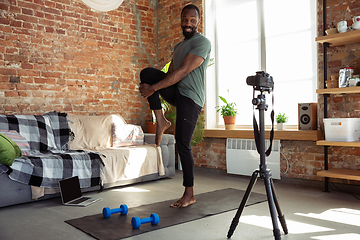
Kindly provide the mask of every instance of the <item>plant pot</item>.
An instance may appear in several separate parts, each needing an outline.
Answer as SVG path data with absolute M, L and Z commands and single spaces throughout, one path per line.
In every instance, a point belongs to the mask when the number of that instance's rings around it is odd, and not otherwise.
M 233 130 L 235 129 L 235 125 L 236 115 L 235 117 L 229 116 L 223 116 L 224 121 L 225 125 L 225 129 L 228 130 Z
M 146 122 L 147 131 L 148 133 L 152 133 L 155 134 L 156 132 L 156 123 L 152 122 Z
M 277 123 L 277 130 L 286 130 L 286 123 Z

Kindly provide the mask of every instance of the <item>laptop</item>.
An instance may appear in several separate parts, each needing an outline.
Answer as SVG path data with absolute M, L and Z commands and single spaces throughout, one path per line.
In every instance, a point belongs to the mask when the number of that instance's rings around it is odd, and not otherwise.
M 64 205 L 75 206 L 81 206 L 85 207 L 102 199 L 100 198 L 88 197 L 82 196 L 81 188 L 80 187 L 78 175 L 70 178 L 60 180 L 59 183 L 62 202 Z

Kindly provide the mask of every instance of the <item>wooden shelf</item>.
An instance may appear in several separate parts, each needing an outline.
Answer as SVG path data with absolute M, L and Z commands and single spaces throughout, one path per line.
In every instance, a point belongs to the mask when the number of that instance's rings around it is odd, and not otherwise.
M 356 86 L 358 87 L 353 87 L 335 88 L 321 89 L 317 89 L 316 92 L 320 94 L 347 94 L 356 93 L 360 93 L 360 86 Z
M 360 147 L 360 141 L 345 142 L 331 141 L 321 140 L 316 142 L 317 145 L 328 146 L 334 146 L 351 147 Z
M 315 38 L 316 42 L 323 44 L 324 69 L 324 86 L 327 79 L 328 62 L 327 55 L 327 51 L 328 47 L 342 46 L 344 45 L 360 43 L 360 30 L 354 30 L 343 33 L 339 33 L 325 36 L 320 36 Z M 353 180 L 360 180 L 360 170 L 340 169 L 332 169 L 328 170 L 319 171 L 316 175 L 325 177 L 325 191 L 329 191 L 329 178 L 337 178 Z M 354 147 L 360 147 L 360 141 L 346 142 L 320 140 L 315 143 L 319 145 L 325 146 L 324 151 L 324 162 L 325 166 L 328 166 L 329 160 L 327 152 L 327 146 Z M 360 93 L 360 87 L 346 87 L 344 88 L 338 88 L 318 89 L 315 91 L 319 94 L 324 94 L 325 107 L 326 100 L 329 94 L 353 94 Z M 326 0 L 322 0 L 322 12 L 324 23 L 324 28 L 326 25 L 326 18 L 327 14 L 326 5 Z M 325 119 L 327 116 L 327 106 L 323 110 Z
M 352 30 L 354 31 L 349 31 L 344 33 L 340 33 L 324 36 L 317 37 L 315 38 L 316 42 L 321 43 L 329 43 L 331 47 L 334 46 L 339 46 L 349 44 L 358 43 L 360 38 L 360 30 Z
M 346 169 L 330 169 L 328 170 L 324 170 L 317 172 L 317 175 L 320 176 L 327 177 L 344 179 L 353 180 L 360 180 L 360 170 Z

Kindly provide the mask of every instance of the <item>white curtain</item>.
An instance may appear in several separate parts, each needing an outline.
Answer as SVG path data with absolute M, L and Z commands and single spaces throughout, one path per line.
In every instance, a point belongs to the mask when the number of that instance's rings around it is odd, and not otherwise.
M 105 12 L 116 9 L 120 6 L 123 1 L 124 0 L 82 0 L 84 4 L 85 4 L 94 10 L 102 12 Z

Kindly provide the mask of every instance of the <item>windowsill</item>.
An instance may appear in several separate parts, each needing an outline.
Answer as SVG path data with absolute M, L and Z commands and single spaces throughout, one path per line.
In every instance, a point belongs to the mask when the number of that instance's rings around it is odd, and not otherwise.
M 287 140 L 294 140 L 313 141 L 324 140 L 323 134 L 321 130 L 274 130 L 274 139 Z M 205 137 L 210 138 L 239 138 L 254 139 L 254 131 L 251 129 L 247 130 L 241 129 L 232 130 L 218 129 L 204 129 L 204 133 Z M 268 139 L 270 138 L 270 130 L 265 130 L 265 138 Z

